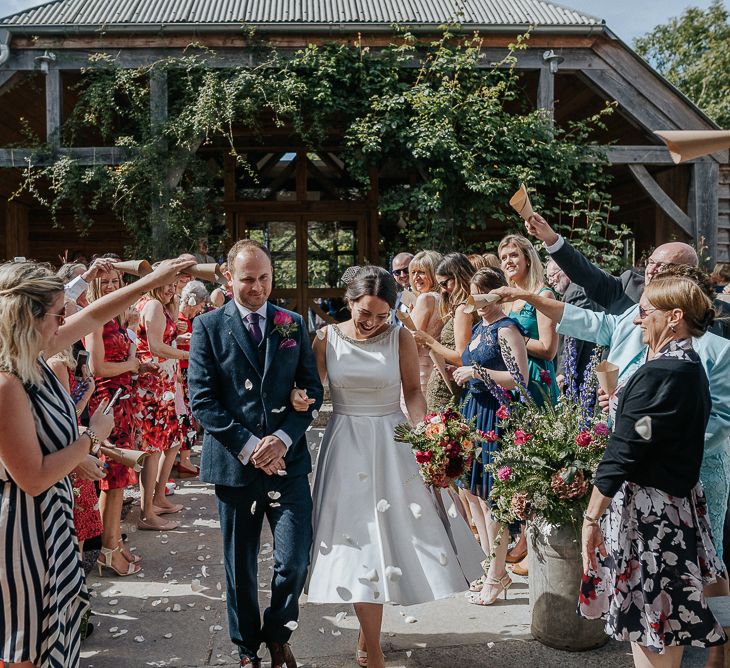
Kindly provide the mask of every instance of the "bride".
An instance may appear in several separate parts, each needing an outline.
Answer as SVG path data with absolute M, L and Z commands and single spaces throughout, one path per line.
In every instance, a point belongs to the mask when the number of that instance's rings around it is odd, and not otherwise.
M 380 636 L 384 603 L 411 605 L 439 599 L 467 589 L 470 581 L 481 574 L 482 553 L 450 498 L 442 490 L 430 491 L 422 481 L 410 447 L 394 441 L 394 428 L 406 420 L 400 408 L 401 386 L 411 423 L 422 421 L 427 407 L 420 389 L 418 355 L 413 337 L 404 329 L 388 323 L 396 298 L 396 283 L 390 274 L 382 268 L 371 266 L 360 269 L 349 281 L 346 294 L 353 319 L 320 329 L 314 347 L 321 379 L 328 377 L 334 413 L 327 427 L 318 460 L 314 486 L 314 533 L 312 563 L 308 588 L 309 603 L 353 603 L 361 628 L 356 657 L 360 666 L 384 667 Z M 307 401 L 295 390 L 292 397 L 296 410 L 307 410 Z

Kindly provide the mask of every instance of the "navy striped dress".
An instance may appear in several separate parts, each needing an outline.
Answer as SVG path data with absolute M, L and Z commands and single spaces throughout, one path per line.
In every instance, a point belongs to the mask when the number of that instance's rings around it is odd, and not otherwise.
M 12 663 L 28 661 L 41 668 L 71 668 L 79 665 L 80 653 L 80 621 L 88 606 L 88 595 L 73 522 L 73 495 L 71 481 L 66 476 L 37 497 L 24 493 L 11 478 L 0 461 L 0 643 L 0 660 Z M 41 387 L 26 387 L 42 454 L 47 455 L 66 447 L 79 437 L 73 401 L 43 360 L 40 361 L 44 381 Z

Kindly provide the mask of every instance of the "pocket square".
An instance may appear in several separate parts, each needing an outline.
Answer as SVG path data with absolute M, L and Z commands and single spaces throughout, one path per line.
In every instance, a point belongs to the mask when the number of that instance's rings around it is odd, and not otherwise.
M 651 440 L 652 434 L 652 422 L 650 416 L 645 416 L 636 421 L 634 426 L 635 430 L 640 437 L 645 440 Z

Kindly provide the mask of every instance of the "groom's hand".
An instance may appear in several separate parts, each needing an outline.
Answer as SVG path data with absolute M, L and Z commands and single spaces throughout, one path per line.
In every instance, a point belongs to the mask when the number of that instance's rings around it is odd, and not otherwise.
M 261 439 L 254 449 L 251 460 L 256 468 L 263 469 L 266 473 L 270 475 L 274 473 L 280 468 L 287 451 L 286 445 L 277 437 L 272 435 L 268 435 Z

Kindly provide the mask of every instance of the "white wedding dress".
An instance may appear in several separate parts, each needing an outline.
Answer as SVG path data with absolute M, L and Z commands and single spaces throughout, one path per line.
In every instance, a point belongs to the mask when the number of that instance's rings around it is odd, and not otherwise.
M 399 328 L 393 326 L 373 339 L 358 341 L 345 337 L 335 324 L 327 327 L 326 363 L 334 412 L 324 435 L 315 473 L 313 554 L 308 587 L 309 603 L 392 603 L 411 605 L 439 599 L 467 589 L 470 581 L 480 576 L 484 555 L 447 493 L 442 490 L 431 491 L 423 482 L 409 444 L 394 442 L 394 427 L 407 421 L 400 407 Z

